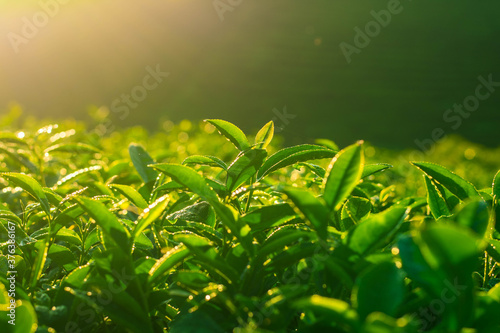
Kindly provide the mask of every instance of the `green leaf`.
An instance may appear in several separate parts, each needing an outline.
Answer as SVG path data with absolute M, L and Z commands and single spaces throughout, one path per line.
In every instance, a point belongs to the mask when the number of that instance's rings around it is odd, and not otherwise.
M 140 249 L 149 250 L 153 250 L 154 248 L 153 242 L 143 233 L 140 233 L 134 240 L 134 242 L 135 248 Z
M 26 141 L 25 141 L 17 136 L 16 134 L 9 132 L 0 132 L 0 142 L 10 143 L 14 143 L 22 145 L 27 145 Z
M 37 174 L 39 173 L 37 166 L 32 163 L 28 158 L 28 157 L 23 154 L 18 154 L 16 150 L 0 145 L 0 153 L 3 153 L 2 152 L 7 155 L 16 163 L 21 166 L 23 166 L 30 170 L 32 173 Z
M 296 164 L 299 166 L 303 166 L 308 169 L 315 175 L 318 177 L 323 178 L 325 177 L 326 171 L 323 167 L 313 164 L 304 162 L 300 162 Z
M 44 154 L 49 154 L 54 152 L 71 153 L 79 153 L 77 154 L 84 153 L 97 153 L 102 152 L 98 149 L 90 145 L 82 143 L 70 143 L 66 144 L 57 144 L 49 147 L 44 150 Z
M 135 332 L 154 333 L 151 324 L 151 320 L 144 306 L 126 290 L 114 287 L 110 290 L 110 282 L 100 279 L 93 279 L 88 286 L 93 297 L 88 297 L 87 293 L 67 287 L 67 290 L 80 299 L 88 304 L 98 312 L 96 313 L 101 313 L 107 317 L 118 326 L 120 331 L 124 332 L 128 331 Z M 102 300 L 106 300 L 105 307 Z
M 498 171 L 494 178 L 493 184 L 492 185 L 493 195 L 496 196 L 497 200 L 499 200 L 500 198 L 500 171 Z
M 228 191 L 232 192 L 241 185 L 249 179 L 256 174 L 257 170 L 259 169 L 267 155 L 266 149 L 249 149 L 239 154 L 239 155 L 229 167 L 227 171 L 227 175 L 226 186 Z
M 401 270 L 397 268 L 393 262 L 381 262 L 370 267 L 357 278 L 352 294 L 352 298 L 353 306 L 356 308 L 361 319 L 365 319 L 370 313 L 377 312 L 381 312 L 393 317 L 395 317 L 401 304 L 405 298 L 405 287 L 404 280 L 405 276 Z
M 69 286 L 75 289 L 82 289 L 84 285 L 88 280 L 87 278 L 89 274 L 91 271 L 91 267 L 89 263 L 86 263 L 88 264 L 79 267 L 73 270 L 72 272 L 65 276 L 61 282 L 61 287 L 64 287 Z
M 376 248 L 396 232 L 407 215 L 407 211 L 405 207 L 400 207 L 394 206 L 381 213 L 371 215 L 366 219 L 362 221 L 349 232 L 343 242 L 353 251 L 361 255 L 365 255 Z
M 376 173 L 381 172 L 385 170 L 393 167 L 392 165 L 383 163 L 380 163 L 376 164 L 370 164 L 364 165 L 362 174 L 361 178 L 365 178 Z
M 181 315 L 178 315 L 169 326 L 169 333 L 226 333 L 227 331 L 220 326 L 222 323 L 208 313 L 198 310 L 193 312 L 189 312 Z
M 307 221 L 309 221 L 311 226 L 317 231 L 320 238 L 325 239 L 327 235 L 327 230 L 329 219 L 329 213 L 327 208 L 321 199 L 315 197 L 311 192 L 301 189 L 289 187 L 283 191 L 293 203 L 300 213 L 302 213 Z
M 451 192 L 445 187 L 438 183 L 433 180 L 432 181 L 433 184 L 439 192 L 441 196 L 445 199 L 446 203 L 449 208 L 450 212 L 454 209 L 460 204 L 461 200 Z
M 72 251 L 68 248 L 58 244 L 52 244 L 48 252 L 47 257 L 59 266 L 63 268 L 67 271 L 71 271 L 77 267 L 77 261 L 75 256 Z
M 15 310 L 14 317 L 9 316 L 11 313 L 8 307 L 11 306 L 11 300 L 3 283 L 0 282 L 0 328 L 2 332 L 17 333 L 34 333 L 37 329 L 38 323 L 37 316 L 33 307 L 29 301 L 24 299 L 13 299 L 15 302 Z
M 76 180 L 74 179 L 79 178 L 85 175 L 88 175 L 97 171 L 100 171 L 102 168 L 102 166 L 97 165 L 95 166 L 94 166 L 78 170 L 66 176 L 57 182 L 57 184 L 52 188 L 55 189 L 63 185 L 71 180 Z
M 436 224 L 421 233 L 422 240 L 426 243 L 433 256 L 432 261 L 436 269 L 450 267 L 458 268 L 465 275 L 470 275 L 477 265 L 476 258 L 480 254 L 479 240 L 465 229 L 458 228 L 452 225 L 440 224 Z M 460 246 L 455 245 L 460 244 Z
M 256 209 L 241 217 L 241 221 L 247 224 L 251 227 L 251 232 L 256 232 L 270 228 L 278 226 L 291 221 L 297 218 L 297 215 L 293 209 L 287 204 L 276 204 L 278 205 L 265 206 Z
M 260 129 L 255 138 L 255 143 L 257 146 L 257 148 L 261 148 L 264 149 L 269 145 L 273 138 L 274 134 L 274 125 L 273 121 L 270 121 Z
M 205 165 L 213 167 L 219 167 L 223 169 L 223 170 L 227 170 L 227 165 L 220 159 L 214 156 L 204 155 L 194 155 L 186 158 L 182 163 L 184 165 L 189 165 L 193 164 L 200 165 Z
M 41 276 L 43 271 L 44 265 L 46 261 L 49 248 L 49 242 L 45 239 L 36 242 L 35 247 L 37 251 L 37 255 L 33 267 L 31 271 L 30 282 L 30 289 L 34 289 L 37 285 Z
M 80 206 L 76 204 L 70 206 L 59 213 L 54 220 L 54 225 L 66 226 L 68 227 L 72 224 L 73 224 L 76 219 L 84 213 L 84 209 Z
M 302 312 L 309 310 L 324 316 L 331 323 L 337 323 L 347 325 L 352 329 L 359 328 L 360 322 L 357 313 L 350 307 L 348 303 L 338 299 L 324 297 L 319 295 L 314 295 L 293 302 L 291 306 Z
M 498 263 L 500 263 L 500 241 L 494 239 L 490 239 L 489 241 L 488 239 L 488 244 L 486 248 L 487 253 Z
M 229 122 L 223 120 L 217 119 L 211 119 L 205 120 L 215 126 L 220 133 L 226 137 L 229 141 L 235 145 L 235 147 L 241 151 L 248 149 L 250 145 L 244 133 L 235 125 Z
M 0 177 L 2 177 L 8 180 L 14 184 L 22 188 L 37 200 L 40 204 L 43 210 L 50 216 L 50 205 L 45 193 L 41 185 L 34 179 L 28 175 L 16 173 L 9 172 L 7 173 L 0 173 Z
M 341 213 L 341 231 L 346 231 L 356 224 L 371 211 L 372 207 L 370 200 L 364 198 L 358 197 L 353 196 L 346 202 L 342 208 Z
M 217 195 L 207 183 L 205 178 L 189 167 L 177 164 L 157 164 L 153 166 L 156 170 L 164 173 L 170 177 L 176 182 L 183 185 L 188 188 L 210 204 L 224 224 L 225 224 L 236 237 L 241 240 L 247 251 L 251 251 L 251 239 L 247 238 L 245 241 L 239 232 L 239 230 L 236 226 L 236 221 L 234 212 L 228 207 L 220 202 Z
M 156 200 L 156 201 L 143 211 L 143 212 L 138 218 L 132 236 L 132 241 L 146 228 L 160 216 L 165 210 L 168 205 L 169 201 L 169 195 L 165 195 Z
M 179 219 L 185 221 L 202 222 L 206 222 L 209 217 L 211 212 L 210 206 L 207 202 L 203 201 L 186 207 L 167 216 L 166 218 L 169 220 L 175 220 Z
M 0 219 L 3 219 L 17 223 L 19 225 L 21 224 L 22 220 L 14 213 L 10 211 L 6 210 L 0 210 Z
M 337 154 L 332 161 L 329 166 L 325 177 L 323 198 L 330 210 L 338 211 L 339 210 L 344 201 L 358 184 L 361 178 L 363 170 L 364 158 L 362 146 L 362 142 L 361 141 L 356 144 L 349 146 Z
M 223 241 L 224 235 L 220 232 L 216 230 L 211 226 L 203 223 L 195 222 L 184 221 L 180 222 L 179 221 L 174 225 L 168 225 L 164 226 L 164 230 L 168 231 L 172 233 L 177 233 L 187 231 L 191 232 L 206 238 L 213 242 L 219 247 L 223 245 Z
M 208 286 L 212 279 L 205 273 L 200 271 L 184 271 L 180 270 L 175 273 L 175 278 L 173 279 L 180 283 L 189 287 L 198 289 L 202 289 Z
M 497 313 L 500 313 L 500 303 L 498 299 L 491 296 L 491 291 L 498 287 L 493 287 L 487 295 L 481 294 L 477 295 L 475 307 L 475 314 L 474 323 L 469 327 L 474 327 L 476 330 L 476 332 L 495 333 L 499 331 L 500 327 L 500 318 Z
M 134 143 L 129 146 L 129 154 L 134 166 L 141 178 L 151 191 L 158 175 L 156 171 L 152 168 L 148 166 L 155 163 L 155 162 L 143 147 Z
M 62 228 L 58 230 L 56 235 L 55 237 L 56 241 L 63 241 L 68 243 L 69 244 L 78 245 L 78 246 L 82 245 L 82 241 L 79 235 L 73 230 L 63 227 Z
M 16 325 L 12 333 L 34 333 L 37 329 L 38 323 L 37 316 L 35 310 L 29 301 L 25 300 L 18 300 L 19 304 L 16 310 Z
M 144 209 L 148 207 L 147 203 L 137 190 L 136 190 L 130 186 L 127 185 L 111 184 L 110 187 L 116 190 L 124 196 L 132 203 L 136 206 L 141 209 Z
M 483 237 L 488 229 L 490 218 L 488 210 L 488 205 L 482 200 L 472 200 L 474 201 L 467 202 L 464 206 L 460 207 L 460 211 L 456 212 L 455 218 L 458 224 L 468 228 L 473 231 L 481 237 Z
M 500 303 L 500 283 L 498 284 L 497 284 L 492 288 L 488 291 L 488 296 L 492 298 L 499 303 Z
M 257 175 L 257 179 L 259 180 L 276 170 L 301 162 L 318 159 L 331 158 L 335 155 L 336 151 L 330 149 L 322 146 L 316 145 L 305 144 L 282 149 L 272 155 L 264 162 Z
M 438 219 L 443 216 L 450 216 L 450 211 L 446 202 L 445 198 L 443 198 L 437 187 L 436 187 L 434 183 L 428 176 L 424 175 L 424 178 L 427 191 L 427 202 L 431 211 L 431 212 L 435 219 Z
M 307 242 L 301 243 L 299 243 L 288 248 L 284 251 L 280 253 L 275 255 L 272 259 L 265 262 L 263 268 L 267 270 L 268 267 L 278 274 L 280 274 L 291 267 L 297 265 L 301 260 L 309 258 L 313 258 L 317 255 L 320 248 L 318 243 Z M 259 285 L 258 280 L 253 279 L 253 284 Z
M 300 230 L 295 228 L 288 228 L 284 227 L 274 232 L 262 245 L 257 252 L 255 261 L 260 265 L 264 261 L 267 259 L 270 254 L 280 251 L 285 251 L 287 246 L 288 247 L 299 241 L 302 242 L 307 242 L 307 241 L 315 238 L 313 233 L 309 231 Z
M 128 255 L 131 249 L 129 240 L 130 238 L 130 234 L 126 228 L 121 224 L 113 213 L 109 211 L 105 205 L 97 201 L 83 197 L 79 197 L 74 199 L 87 213 L 90 216 L 95 220 L 103 232 L 103 238 L 104 244 L 108 247 L 115 248 L 115 247 L 121 250 L 123 254 Z
M 186 258 L 189 254 L 189 250 L 185 246 L 181 245 L 172 249 L 166 253 L 163 257 L 159 259 L 151 269 L 149 272 L 148 284 L 153 285 L 157 282 L 169 272 L 173 267 Z
M 411 162 L 412 164 L 423 172 L 430 178 L 443 186 L 456 196 L 462 200 L 469 198 L 480 198 L 479 194 L 473 185 L 462 178 L 443 167 L 439 165 L 427 162 Z
M 471 276 L 478 264 L 477 259 L 482 250 L 479 239 L 470 231 L 462 227 L 452 224 L 439 223 L 430 225 L 414 237 L 422 256 L 434 275 L 440 276 L 432 295 L 441 299 L 445 289 L 449 300 L 443 315 L 444 324 L 452 325 L 455 332 L 468 323 L 473 313 L 474 299 L 474 283 Z M 410 270 L 406 269 L 408 254 L 402 254 L 403 266 L 412 280 L 419 281 L 424 280 L 419 275 L 419 270 Z M 422 270 L 428 274 L 428 269 Z M 451 299 L 451 295 L 456 296 Z
M 443 283 L 447 277 L 445 272 L 439 269 L 434 270 L 424 257 L 422 253 L 423 249 L 425 252 L 425 246 L 422 242 L 421 239 L 415 236 L 405 235 L 398 239 L 397 246 L 399 250 L 399 255 L 402 260 L 402 264 L 403 268 L 414 283 L 425 290 L 434 298 L 439 298 L 440 294 L 443 289 Z
M 327 147 L 328 148 L 335 151 L 338 151 L 339 149 L 338 145 L 333 141 L 329 139 L 319 138 L 321 139 L 315 139 L 314 142 L 316 144 Z
M 219 202 L 217 195 L 207 183 L 204 177 L 197 172 L 191 168 L 178 164 L 172 164 L 166 163 L 164 164 L 156 164 L 152 165 L 153 168 L 159 171 L 164 173 L 171 178 L 176 182 L 188 188 L 193 192 L 197 194 L 206 201 L 210 203 Z
M 222 277 L 227 281 L 232 284 L 236 283 L 239 279 L 238 274 L 235 269 L 227 264 L 227 263 L 215 250 L 212 242 L 205 238 L 195 234 L 189 233 L 182 233 L 174 235 L 174 241 L 181 242 L 200 260 L 200 265 L 214 272 Z
M 174 181 L 170 181 L 155 188 L 154 191 L 155 192 L 166 191 L 182 189 L 185 187 L 183 185 L 178 183 Z

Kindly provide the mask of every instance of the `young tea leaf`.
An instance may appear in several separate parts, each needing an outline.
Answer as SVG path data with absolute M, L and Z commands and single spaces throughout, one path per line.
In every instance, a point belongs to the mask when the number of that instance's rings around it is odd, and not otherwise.
M 160 216 L 164 211 L 168 205 L 169 201 L 169 195 L 165 195 L 156 200 L 156 201 L 143 211 L 143 213 L 137 218 L 136 225 L 133 231 L 132 236 L 132 241 L 146 228 Z
M 124 196 L 132 203 L 136 206 L 141 209 L 144 209 L 148 207 L 147 203 L 141 195 L 133 188 L 131 186 L 115 184 L 111 184 L 110 187 L 116 190 Z
M 301 162 L 318 159 L 331 158 L 336 155 L 336 151 L 330 149 L 322 146 L 316 145 L 306 144 L 295 146 L 282 149 L 272 155 L 264 162 L 257 175 L 257 181 L 276 170 Z
M 492 186 L 493 195 L 496 196 L 497 199 L 500 200 L 500 171 L 498 171 L 494 178 L 494 180 Z
M 266 149 L 250 149 L 241 153 L 229 167 L 227 171 L 227 176 L 226 185 L 228 192 L 232 192 L 249 179 L 256 174 L 257 170 L 259 169 L 267 155 Z
M 404 207 L 399 207 L 395 206 L 381 213 L 371 215 L 366 219 L 362 221 L 353 229 L 349 232 L 343 242 L 353 251 L 361 255 L 365 255 L 376 248 L 394 233 L 400 226 L 407 214 L 407 209 Z
M 306 220 L 310 222 L 311 226 L 317 231 L 320 238 L 326 238 L 329 219 L 329 212 L 322 200 L 317 198 L 310 192 L 300 189 L 289 187 L 284 190 L 284 192 L 293 203 L 298 210 L 305 216 Z
M 45 193 L 42 187 L 36 180 L 31 177 L 27 175 L 16 173 L 9 172 L 7 173 L 0 173 L 0 177 L 2 177 L 8 180 L 14 184 L 22 188 L 37 200 L 40 204 L 43 210 L 50 216 L 50 205 Z
M 324 316 L 331 322 L 326 324 L 338 323 L 349 327 L 349 331 L 357 332 L 361 325 L 356 311 L 351 308 L 349 304 L 341 300 L 333 298 L 329 298 L 318 295 L 314 295 L 296 301 L 292 303 L 292 306 L 298 310 L 303 311 L 309 310 Z
M 449 190 L 449 191 L 462 200 L 469 198 L 480 198 L 479 194 L 473 185 L 462 178 L 443 167 L 439 165 L 427 162 L 411 162 L 412 164 L 423 172 L 433 180 L 437 182 Z
M 105 205 L 97 201 L 83 197 L 78 197 L 73 199 L 86 211 L 88 215 L 92 217 L 101 228 L 105 245 L 114 248 L 121 250 L 123 255 L 128 255 L 131 249 L 130 244 L 130 234 L 126 228 L 120 223 L 114 214 L 107 209 Z
M 170 164 L 166 163 L 153 165 L 154 168 L 170 177 L 176 182 L 183 185 L 188 188 L 210 204 L 224 224 L 226 225 L 237 238 L 241 240 L 247 251 L 253 252 L 251 243 L 251 239 L 240 234 L 239 230 L 236 226 L 236 220 L 234 212 L 227 206 L 219 201 L 217 194 L 214 191 L 207 183 L 205 178 L 189 167 L 177 164 Z
M 447 204 L 445 199 L 444 199 L 432 180 L 428 176 L 424 175 L 424 179 L 427 191 L 427 202 L 431 211 L 431 212 L 435 219 L 438 219 L 443 216 L 450 216 L 450 211 Z
M 42 274 L 45 262 L 46 262 L 47 256 L 49 249 L 49 242 L 45 239 L 41 239 L 34 245 L 37 250 L 37 255 L 33 267 L 31 271 L 30 284 L 30 288 L 33 289 L 36 287 Z
M 67 144 L 57 144 L 49 147 L 44 150 L 44 154 L 51 154 L 55 152 L 68 153 L 76 154 L 87 153 L 98 153 L 101 151 L 100 150 L 90 145 L 82 143 L 69 143 Z
M 235 125 L 229 122 L 223 120 L 217 119 L 210 119 L 206 121 L 215 126 L 221 134 L 225 136 L 229 141 L 235 145 L 235 147 L 241 151 L 248 149 L 250 145 L 247 138 L 243 132 Z
M 149 272 L 148 284 L 154 285 L 157 281 L 163 277 L 176 265 L 183 260 L 189 255 L 189 251 L 183 244 L 174 248 L 167 252 L 164 256 L 159 259 Z
M 379 163 L 377 164 L 370 164 L 364 165 L 362 174 L 361 178 L 365 178 L 376 173 L 378 173 L 393 167 L 392 165 L 383 163 Z
M 142 146 L 135 144 L 131 144 L 129 147 L 129 154 L 135 168 L 142 179 L 151 191 L 158 174 L 156 171 L 148 166 L 155 163 L 151 156 L 147 152 Z
M 259 148 L 265 149 L 270 143 L 271 142 L 274 135 L 274 125 L 273 121 L 270 121 L 260 129 L 255 138 L 255 143 L 258 149 Z
M 227 170 L 227 165 L 220 159 L 214 156 L 202 155 L 193 155 L 188 157 L 181 163 L 184 165 L 189 165 L 193 164 L 198 165 L 205 165 L 213 167 L 219 167 L 223 169 L 223 170 Z
M 349 195 L 360 181 L 363 172 L 364 158 L 362 147 L 363 142 L 359 142 L 348 147 L 337 154 L 330 164 L 325 177 L 324 186 L 323 198 L 330 210 L 338 211 L 339 210 L 344 201 Z

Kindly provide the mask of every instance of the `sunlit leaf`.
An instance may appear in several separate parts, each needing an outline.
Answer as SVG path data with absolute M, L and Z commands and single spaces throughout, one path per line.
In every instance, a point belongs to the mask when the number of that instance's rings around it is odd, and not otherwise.
M 2 177 L 8 180 L 14 184 L 22 188 L 37 200 L 40 204 L 43 210 L 48 214 L 50 214 L 50 205 L 45 193 L 41 185 L 34 179 L 28 175 L 16 173 L 9 172 L 7 173 L 0 173 L 0 177 Z
M 258 180 L 259 180 L 276 170 L 301 162 L 318 159 L 329 158 L 335 156 L 336 151 L 330 149 L 325 147 L 316 145 L 305 144 L 301 145 L 295 146 L 282 149 L 272 155 L 264 162 L 257 175 Z
M 227 121 L 222 120 L 218 119 L 208 119 L 207 122 L 215 126 L 219 132 L 223 135 L 241 151 L 242 151 L 250 147 L 248 140 L 243 132 L 235 125 Z
M 431 179 L 437 182 L 449 190 L 449 191 L 462 200 L 469 198 L 476 198 L 481 196 L 479 194 L 473 185 L 457 175 L 443 167 L 439 165 L 427 162 L 412 162 L 412 164 L 422 171 Z
M 261 148 L 264 149 L 269 145 L 273 138 L 274 132 L 274 125 L 273 121 L 270 121 L 260 129 L 255 138 L 255 144 L 257 144 L 257 148 Z
M 361 141 L 356 144 L 348 147 L 337 154 L 330 164 L 325 177 L 323 198 L 330 209 L 331 210 L 339 210 L 344 201 L 356 186 L 361 178 L 363 169 L 364 159 Z

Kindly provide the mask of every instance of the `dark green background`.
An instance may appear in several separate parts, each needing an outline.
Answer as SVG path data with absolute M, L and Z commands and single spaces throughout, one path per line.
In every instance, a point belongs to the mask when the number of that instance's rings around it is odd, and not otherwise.
M 284 109 L 297 116 L 282 131 L 290 144 L 318 137 L 327 137 L 343 145 L 361 138 L 387 147 L 416 147 L 414 141 L 430 138 L 433 129 L 440 126 L 447 134 L 458 133 L 473 141 L 495 146 L 500 143 L 499 90 L 490 98 L 455 131 L 443 119 L 444 110 L 474 93 L 478 76 L 491 74 L 500 82 L 500 3 L 496 1 L 400 1 L 404 9 L 358 54 L 353 54 L 351 64 L 347 63 L 339 47 L 340 42 L 353 43 L 355 26 L 362 28 L 373 19 L 369 11 L 386 9 L 389 1 L 292 1 L 288 0 L 262 1 L 245 0 L 221 22 L 210 1 L 144 1 L 140 5 L 128 0 L 95 2 L 68 5 L 17 55 L 6 55 L 2 62 L 6 80 L 0 96 L 3 106 L 14 100 L 24 106 L 26 114 L 56 117 L 73 116 L 84 120 L 89 105 L 110 105 L 112 101 L 142 81 L 146 67 L 158 64 L 171 75 L 123 120 L 111 114 L 115 126 L 144 125 L 152 129 L 158 128 L 159 119 L 185 119 L 222 118 L 233 122 L 250 132 L 274 117 L 273 109 Z M 16 12 L 2 32 L 19 29 L 20 12 Z M 5 52 L 13 52 L 6 46 Z

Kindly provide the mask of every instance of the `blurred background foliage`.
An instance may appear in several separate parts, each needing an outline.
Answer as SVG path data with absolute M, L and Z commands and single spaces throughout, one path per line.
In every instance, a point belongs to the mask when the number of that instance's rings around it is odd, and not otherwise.
M 89 106 L 112 108 L 112 102 L 142 83 L 148 65 L 171 74 L 125 117 L 123 112 L 109 114 L 114 123 L 119 127 L 141 125 L 151 130 L 157 129 L 157 124 L 169 119 L 179 123 L 182 119 L 201 120 L 207 118 L 220 118 L 239 124 L 245 132 L 255 131 L 285 107 L 294 116 L 281 132 L 290 145 L 320 137 L 332 139 L 344 146 L 364 138 L 378 146 L 393 148 L 416 148 L 414 141 L 429 138 L 433 129 L 442 128 L 448 134 L 459 134 L 471 141 L 494 147 L 500 142 L 498 109 L 500 93 L 495 93 L 455 130 L 443 120 L 444 112 L 474 92 L 478 76 L 492 74 L 494 81 L 500 81 L 499 61 L 500 3 L 495 1 L 400 1 L 402 9 L 359 54 L 352 54 L 352 62 L 348 64 L 339 46 L 342 41 L 353 45 L 356 26 L 363 30 L 366 24 L 374 19 L 371 13 L 387 9 L 389 0 L 357 1 L 243 1 L 224 13 L 222 22 L 214 7 L 213 1 L 156 1 L 105 0 L 101 1 L 72 1 L 60 6 L 56 14 L 16 53 L 7 38 L 0 39 L 0 110 L 7 111 L 12 100 L 20 103 L 27 114 L 45 117 L 86 119 Z M 38 0 L 0 1 L 0 36 L 22 32 L 25 18 L 29 20 L 42 9 Z
M 73 170 L 60 170 L 56 166 L 52 168 L 54 182 L 69 173 L 93 165 L 106 165 L 113 166 L 125 162 L 130 164 L 128 148 L 130 143 L 142 144 L 157 162 L 181 163 L 186 157 L 193 155 L 209 155 L 216 156 L 227 162 L 235 158 L 236 153 L 233 145 L 222 136 L 216 134 L 216 129 L 211 125 L 203 121 L 195 122 L 186 119 L 179 122 L 166 120 L 158 124 L 158 130 L 150 131 L 141 126 L 130 127 L 122 130 L 117 130 L 104 113 L 94 110 L 92 123 L 70 120 L 58 122 L 57 132 L 69 131 L 71 137 L 68 142 L 79 142 L 89 144 L 99 149 L 103 152 L 94 156 L 102 159 L 88 161 L 85 154 L 77 158 L 71 157 L 71 161 L 74 166 Z M 421 172 L 410 165 L 409 161 L 427 161 L 442 165 L 468 180 L 479 189 L 491 188 L 491 180 L 498 170 L 500 163 L 500 148 L 492 148 L 471 142 L 457 135 L 449 135 L 442 139 L 425 151 L 414 149 L 397 150 L 378 147 L 369 142 L 365 144 L 366 163 L 390 163 L 393 168 L 376 176 L 382 184 L 390 187 L 387 191 L 399 196 L 426 195 Z M 27 133 L 36 133 L 41 128 L 55 124 L 54 121 L 21 116 L 22 112 L 15 107 L 9 114 L 0 118 L 1 128 L 20 135 Z M 280 181 L 285 182 L 298 180 L 300 174 L 306 174 L 304 167 L 298 166 L 296 170 L 290 171 L 286 174 L 278 173 Z M 276 135 L 268 150 L 270 154 L 288 145 L 282 136 Z M 323 144 L 332 147 L 337 146 L 336 142 L 328 139 L 318 138 L 305 143 Z M 328 160 L 322 160 L 322 166 L 327 167 Z M 6 169 L 5 160 L 0 167 Z M 23 170 L 21 165 L 19 170 L 10 170 L 15 171 Z

